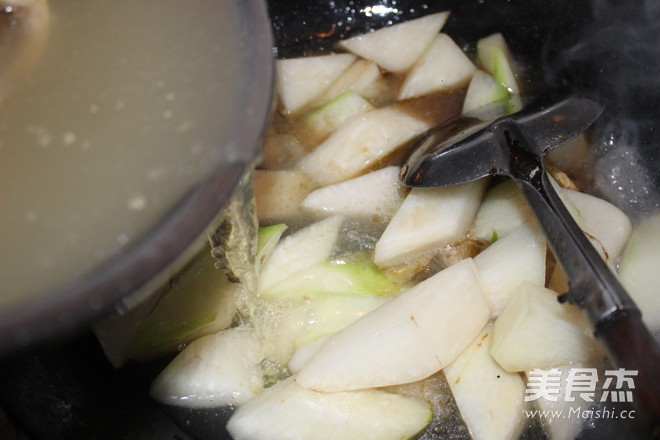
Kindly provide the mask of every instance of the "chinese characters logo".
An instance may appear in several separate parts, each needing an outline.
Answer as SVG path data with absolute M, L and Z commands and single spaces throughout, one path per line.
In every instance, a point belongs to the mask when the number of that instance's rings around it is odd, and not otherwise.
M 542 399 L 556 402 L 561 398 L 567 402 L 574 402 L 578 398 L 586 402 L 594 402 L 598 380 L 598 372 L 596 368 L 574 368 L 569 370 L 565 382 L 565 387 L 562 393 L 562 371 L 558 369 L 552 369 L 546 370 L 536 369 L 529 372 L 525 400 L 527 402 Z M 604 371 L 605 380 L 603 384 L 603 392 L 600 398 L 599 402 L 632 402 L 633 398 L 632 391 L 635 387 L 633 378 L 639 373 L 635 370 L 628 370 L 621 368 L 617 370 L 608 370 Z

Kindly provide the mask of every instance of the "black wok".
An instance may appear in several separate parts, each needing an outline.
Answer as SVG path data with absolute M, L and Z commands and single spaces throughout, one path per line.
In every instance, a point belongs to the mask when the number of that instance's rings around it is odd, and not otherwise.
M 599 152 L 610 160 L 585 178 L 592 190 L 615 203 L 634 218 L 659 208 L 660 158 L 658 153 L 660 118 L 660 58 L 657 54 L 660 31 L 655 25 L 660 15 L 660 4 L 651 0 L 615 1 L 530 0 L 526 1 L 489 0 L 419 1 L 404 0 L 360 1 L 269 0 L 269 4 L 278 57 L 288 57 L 328 50 L 336 40 L 370 29 L 437 11 L 451 9 L 453 13 L 444 30 L 469 50 L 476 39 L 494 32 L 502 32 L 534 80 L 528 87 L 539 88 L 549 84 L 568 85 L 576 89 L 593 92 L 607 102 L 608 110 L 598 123 L 594 135 Z M 167 360 L 147 365 L 131 365 L 116 371 L 105 361 L 93 336 L 86 334 L 59 346 L 41 346 L 22 356 L 3 360 L 0 366 L 0 403 L 16 427 L 33 438 L 65 439 L 118 438 L 223 438 L 224 415 L 213 411 L 171 413 L 152 402 L 147 395 L 148 384 Z M 634 425 L 595 419 L 588 423 L 580 438 L 641 438 Z M 604 166 L 613 162 L 632 171 L 627 181 L 617 182 L 603 177 Z M 632 147 L 623 156 L 610 149 L 609 139 L 624 140 Z M 376 4 L 385 6 L 386 14 L 367 16 L 363 8 Z

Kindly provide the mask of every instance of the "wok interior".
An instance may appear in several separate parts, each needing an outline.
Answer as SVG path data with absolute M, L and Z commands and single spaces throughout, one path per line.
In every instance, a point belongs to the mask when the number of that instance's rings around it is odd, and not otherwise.
M 622 4 L 612 1 L 597 1 L 573 2 L 569 0 L 513 2 L 502 0 L 484 2 L 479 0 L 445 0 L 429 2 L 411 0 L 391 1 L 347 0 L 330 2 L 269 0 L 278 56 L 286 58 L 327 51 L 340 39 L 390 24 L 438 11 L 451 10 L 452 14 L 443 30 L 470 52 L 477 39 L 495 32 L 503 33 L 516 57 L 528 73 L 525 88 L 530 91 L 541 90 L 553 86 L 565 86 L 591 94 L 605 102 L 607 109 L 592 130 L 593 144 L 597 147 L 594 164 L 581 181 L 589 191 L 612 202 L 634 219 L 647 215 L 660 209 L 660 158 L 658 154 L 660 139 L 654 132 L 660 118 L 660 44 L 660 29 L 655 24 L 660 16 L 660 5 L 648 0 L 636 0 Z

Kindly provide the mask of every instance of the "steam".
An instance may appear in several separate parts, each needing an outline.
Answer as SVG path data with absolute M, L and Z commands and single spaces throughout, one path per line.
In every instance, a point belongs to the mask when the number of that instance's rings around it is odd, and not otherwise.
M 575 78 L 584 85 L 608 86 L 607 91 L 616 95 L 622 101 L 630 101 L 629 94 L 649 88 L 657 87 L 658 83 L 657 75 L 660 71 L 660 3 L 655 0 L 634 0 L 623 2 L 616 0 L 592 0 L 592 18 L 586 25 L 578 43 L 566 48 L 546 67 L 548 71 L 565 70 L 569 72 L 578 66 L 591 68 L 592 72 L 586 72 L 583 77 Z
M 546 61 L 545 70 L 566 82 L 595 92 L 607 102 L 608 110 L 595 130 L 593 138 L 598 158 L 593 177 L 595 188 L 600 194 L 634 217 L 640 217 L 660 209 L 660 95 L 660 3 L 656 0 L 632 0 L 623 2 L 616 0 L 591 0 L 591 19 L 585 26 L 579 42 L 558 51 L 556 57 Z
M 637 121 L 629 119 L 616 119 L 612 118 L 598 128 L 593 139 L 597 159 L 593 172 L 593 178 L 595 189 L 600 194 L 635 219 L 646 216 L 660 209 L 660 198 L 658 182 L 657 162 L 649 164 L 654 158 L 644 153 L 644 147 L 648 148 L 649 144 L 644 144 L 640 127 Z M 655 144 L 651 145 L 657 155 L 657 143 L 660 139 L 655 139 Z

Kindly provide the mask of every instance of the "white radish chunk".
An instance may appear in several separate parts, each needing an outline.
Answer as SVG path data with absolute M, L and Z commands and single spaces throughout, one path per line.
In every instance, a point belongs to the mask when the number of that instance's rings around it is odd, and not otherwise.
M 422 253 L 459 240 L 464 236 L 479 207 L 485 187 L 486 180 L 481 180 L 444 188 L 413 188 L 392 219 L 375 247 L 375 263 L 382 267 L 400 264 Z
M 537 368 L 543 369 L 572 362 L 583 362 L 594 358 L 603 352 L 591 334 L 590 327 L 583 315 L 576 307 L 558 302 L 556 293 L 548 289 L 523 282 L 495 322 L 490 350 L 493 357 L 508 372 L 517 372 L 531 370 Z
M 348 91 L 352 91 L 366 98 L 372 99 L 377 98 L 379 93 L 382 92 L 385 86 L 384 79 L 377 64 L 371 61 L 364 59 L 358 59 L 339 77 L 319 99 L 320 102 L 328 101 Z
M 621 252 L 630 235 L 632 227 L 629 219 L 623 212 L 610 203 L 591 195 L 561 187 L 551 176 L 550 181 L 567 209 L 577 224 L 583 231 L 588 239 L 614 273 L 615 272 Z M 569 284 L 562 267 L 557 264 L 549 281 L 548 287 L 560 293 L 568 292 Z
M 515 229 L 524 222 L 534 221 L 534 216 L 529 207 L 521 191 L 513 180 L 506 180 L 488 190 L 478 211 L 470 234 L 473 238 L 486 240 L 491 242 L 504 237 Z
M 329 336 L 325 336 L 318 339 L 313 340 L 302 345 L 295 351 L 288 364 L 289 370 L 294 374 L 299 373 L 316 355 Z
M 546 241 L 541 231 L 533 224 L 525 223 L 509 234 L 495 242 L 474 258 L 475 266 L 481 278 L 484 292 L 491 309 L 492 318 L 498 316 L 502 311 L 511 297 L 522 282 L 527 282 L 541 287 L 545 286 L 546 268 Z
M 403 186 L 399 180 L 399 167 L 391 166 L 339 183 L 318 189 L 309 194 L 302 202 L 302 207 L 307 211 L 319 215 L 326 215 L 331 214 L 372 218 L 376 217 L 381 220 L 389 220 L 400 206 L 403 201 Z
M 558 182 L 553 177 L 549 176 L 549 179 L 553 187 L 562 201 L 566 209 L 571 215 L 576 223 L 585 234 L 585 235 L 613 272 L 616 272 L 616 263 L 613 259 L 609 257 L 607 250 L 601 242 L 585 228 L 584 220 L 582 211 L 577 206 L 569 195 L 568 190 L 559 186 Z M 564 272 L 557 272 L 558 277 L 554 280 L 554 283 L 561 286 L 561 276 Z M 582 199 L 582 203 L 589 202 L 586 198 Z M 596 207 L 602 209 L 603 205 Z M 592 201 L 590 204 L 594 204 Z
M 487 322 L 489 310 L 481 290 L 479 281 L 471 260 L 467 259 L 437 274 L 398 296 L 341 331 L 329 337 L 316 355 L 300 372 L 296 380 L 301 385 L 312 390 L 328 392 L 352 390 L 413 382 L 430 376 L 450 363 L 466 348 Z
M 660 213 L 643 220 L 636 226 L 626 247 L 621 260 L 619 274 L 622 283 L 642 312 L 642 319 L 652 332 L 660 332 L 660 217 Z
M 511 94 L 520 94 L 520 89 L 517 78 L 519 76 L 517 67 L 506 42 L 502 34 L 497 33 L 481 39 L 477 43 L 477 59 L 481 67 L 496 78 Z
M 234 440 L 312 440 L 363 440 L 367 439 L 394 440 L 412 438 L 430 422 L 432 414 L 429 404 L 424 401 L 382 391 L 372 390 L 338 393 L 317 393 L 300 387 L 290 378 L 269 388 L 258 397 L 238 408 L 227 424 L 227 429 Z
M 450 12 L 441 12 L 380 29 L 373 32 L 360 35 L 341 41 L 339 46 L 362 57 L 373 61 L 386 70 L 396 73 L 400 73 L 409 69 L 427 48 L 444 25 Z
M 296 125 L 294 129 L 301 140 L 311 147 L 315 147 L 339 127 L 354 116 L 373 110 L 375 107 L 355 92 L 348 91 L 338 96 L 302 117 Z
M 553 188 L 559 196 L 565 207 L 569 212 L 575 221 L 578 226 L 583 229 L 583 224 L 582 213 L 578 209 L 571 199 L 565 194 L 564 190 L 555 179 L 552 175 L 548 174 L 548 179 Z
M 297 112 L 324 92 L 355 60 L 355 56 L 350 54 L 332 54 L 319 56 L 276 60 L 276 76 L 280 99 L 283 105 L 283 109 L 286 114 L 291 114 Z
M 402 85 L 398 96 L 399 100 L 409 99 L 426 95 L 436 92 L 462 86 L 469 82 L 476 69 L 473 63 L 448 35 L 440 33 L 434 40 L 406 77 Z
M 353 117 L 338 129 L 311 153 L 301 160 L 298 167 L 320 186 L 336 183 L 357 176 L 365 170 L 372 167 L 399 147 L 431 128 L 431 124 L 414 117 L 402 110 L 392 107 L 385 107 Z
M 254 174 L 253 186 L 255 197 L 257 214 L 260 224 L 271 224 L 289 221 L 302 213 L 300 204 L 309 193 L 315 188 L 308 176 L 297 170 L 280 170 L 276 171 L 256 170 Z
M 315 223 L 287 237 L 280 241 L 264 264 L 260 273 L 260 292 L 265 290 L 294 274 L 305 270 L 327 260 L 332 252 L 339 233 L 343 218 L 339 217 L 331 217 Z
M 169 405 L 192 407 L 215 407 L 240 404 L 251 399 L 263 390 L 262 372 L 260 366 L 263 355 L 260 344 L 256 338 L 248 329 L 234 328 L 200 338 L 190 344 L 164 369 L 151 385 L 150 394 L 156 401 Z
M 443 370 L 461 414 L 474 440 L 502 440 L 517 439 L 523 428 L 525 384 L 519 374 L 506 372 L 493 360 L 489 352 L 490 342 L 492 338 L 492 324 L 488 324 L 471 344 L 457 359 Z
M 567 189 L 562 189 L 562 194 L 572 202 L 580 213 L 581 221 L 581 226 L 584 231 L 599 242 L 604 248 L 609 261 L 616 263 L 630 235 L 632 228 L 631 222 L 626 215 L 620 209 L 608 202 L 599 198 L 583 193 Z

